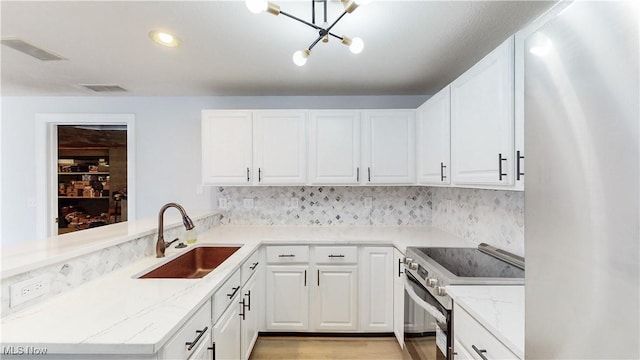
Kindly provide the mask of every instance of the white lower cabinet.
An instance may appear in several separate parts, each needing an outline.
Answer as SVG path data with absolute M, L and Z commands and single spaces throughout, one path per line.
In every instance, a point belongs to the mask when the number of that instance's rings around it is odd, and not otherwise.
M 211 337 L 211 304 L 208 300 L 175 334 L 162 349 L 162 354 L 159 358 L 166 359 L 191 359 L 196 352 L 201 352 L 200 346 L 204 345 L 209 346 Z
M 336 331 L 357 330 L 358 280 L 358 270 L 357 265 L 346 266 L 334 265 L 320 265 L 316 267 L 316 286 L 314 290 L 315 295 L 313 304 L 314 312 L 314 329 L 320 331 Z
M 266 270 L 266 329 L 280 331 L 306 331 L 309 326 L 309 291 L 307 278 L 308 274 L 308 265 L 269 265 Z
M 240 358 L 241 340 L 241 324 L 239 320 L 239 315 L 241 310 L 240 297 L 240 293 L 238 292 L 232 297 L 230 306 L 226 309 L 222 315 L 217 321 L 213 327 L 213 344 L 216 360 L 222 360 L 231 359 L 236 360 Z
M 263 252 L 258 250 L 246 260 L 245 264 L 228 279 L 213 296 L 214 302 L 213 333 L 214 360 L 229 359 L 248 359 L 256 342 L 263 314 L 264 293 L 263 288 Z
M 261 289 L 262 279 L 258 280 L 260 271 L 251 277 L 242 288 L 241 295 L 241 332 L 241 348 L 240 359 L 245 360 L 249 358 L 252 349 L 258 337 L 259 323 L 261 311 L 262 293 Z
M 403 261 L 405 256 L 398 250 L 393 248 L 393 326 L 393 331 L 401 348 L 404 348 L 404 322 L 405 304 L 404 295 L 405 291 L 404 268 Z
M 394 308 L 393 304 L 394 296 L 393 273 L 394 275 L 393 258 L 393 247 L 364 247 L 361 252 L 360 265 L 361 280 L 360 281 L 360 330 L 368 332 L 392 332 L 394 329 Z
M 519 359 L 519 357 L 515 354 L 486 328 L 465 310 L 457 304 L 454 304 L 453 313 L 454 323 L 453 325 L 455 330 L 454 335 L 456 341 L 454 344 L 454 353 L 458 353 L 455 359 L 462 359 L 466 358 L 473 359 Z

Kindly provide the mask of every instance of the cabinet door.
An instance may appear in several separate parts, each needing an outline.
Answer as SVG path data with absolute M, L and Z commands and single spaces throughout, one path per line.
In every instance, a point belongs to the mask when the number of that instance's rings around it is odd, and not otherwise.
M 394 297 L 393 292 L 394 288 L 393 283 L 394 268 L 393 265 L 393 248 L 389 247 L 363 247 L 360 262 L 360 320 L 360 331 L 386 332 L 390 332 L 394 330 L 393 316 L 393 301 Z
M 283 184 L 304 184 L 306 180 L 306 111 L 299 111 L 284 110 L 280 111 L 258 111 L 254 112 L 255 125 L 254 138 L 254 171 L 257 171 L 257 178 L 254 177 L 254 184 L 274 185 Z
M 327 265 L 327 266 L 316 266 L 316 282 L 314 308 L 314 314 L 315 330 L 357 330 L 357 315 L 358 275 L 357 266 L 345 266 Z
M 447 86 L 417 109 L 417 168 L 418 183 L 428 185 L 443 185 L 450 184 L 450 95 L 450 88 Z
M 241 322 L 241 359 L 245 360 L 249 358 L 252 349 L 258 336 L 259 319 L 261 314 L 260 310 L 261 293 L 258 281 L 259 275 L 256 273 L 251 277 L 243 287 L 241 292 L 243 311 L 244 317 Z
M 238 293 L 232 300 L 231 304 L 217 321 L 213 328 L 215 354 L 214 359 L 218 360 L 235 359 L 240 359 L 241 333 L 241 324 L 239 314 L 241 313 L 240 304 L 240 294 Z
M 393 331 L 401 348 L 404 348 L 404 316 L 405 310 L 404 301 L 405 285 L 404 264 L 403 266 L 404 255 L 398 250 L 394 248 L 393 253 L 394 263 L 393 270 Z
M 281 265 L 283 266 L 268 266 L 266 272 L 266 328 L 269 330 L 282 330 L 299 331 L 308 329 L 309 305 L 308 270 L 308 266 Z
M 202 168 L 203 184 L 249 184 L 251 180 L 252 154 L 252 113 L 248 111 L 232 111 L 202 110 Z
M 311 184 L 357 184 L 360 179 L 360 111 L 311 111 L 310 115 L 309 154 L 309 175 Z
M 498 185 L 512 185 L 514 179 L 513 172 L 514 138 L 514 45 L 513 38 L 510 38 L 462 75 L 451 84 L 451 126 L 452 140 L 451 147 L 453 184 Z
M 362 178 L 364 183 L 377 184 L 410 184 L 415 182 L 415 111 L 391 110 L 375 110 L 363 112 L 364 125 L 363 134 L 363 165 Z

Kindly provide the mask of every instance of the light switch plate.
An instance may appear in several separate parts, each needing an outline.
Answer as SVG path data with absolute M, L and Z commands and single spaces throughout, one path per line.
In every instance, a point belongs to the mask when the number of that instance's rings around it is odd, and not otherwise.
M 372 206 L 372 198 L 370 197 L 365 197 L 364 200 L 364 207 L 371 208 Z
M 298 208 L 299 206 L 299 199 L 297 198 L 291 198 L 290 207 L 293 208 Z

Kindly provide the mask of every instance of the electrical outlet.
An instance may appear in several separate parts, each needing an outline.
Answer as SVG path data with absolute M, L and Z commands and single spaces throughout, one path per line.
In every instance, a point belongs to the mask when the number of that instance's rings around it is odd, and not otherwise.
M 245 198 L 247 199 L 244 199 L 244 208 L 247 209 L 253 209 L 254 205 L 254 199 L 249 198 Z
M 372 198 L 370 197 L 365 197 L 364 200 L 364 207 L 369 208 L 373 207 L 372 206 Z
M 226 198 L 219 198 L 218 201 L 218 208 L 221 209 L 228 209 L 228 202 Z
M 293 208 L 298 208 L 299 206 L 299 199 L 297 198 L 291 198 L 290 207 Z
M 10 285 L 10 307 L 13 307 L 25 302 L 43 295 L 50 291 L 51 283 L 49 276 L 45 275 L 42 275 L 17 283 Z

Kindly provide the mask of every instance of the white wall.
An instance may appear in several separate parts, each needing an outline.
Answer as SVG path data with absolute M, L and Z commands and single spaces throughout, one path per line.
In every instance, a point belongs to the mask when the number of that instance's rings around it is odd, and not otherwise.
M 200 181 L 200 113 L 201 109 L 246 108 L 357 108 L 417 108 L 428 96 L 291 97 L 110 97 L 1 97 L 1 103 L 1 188 L 1 245 L 5 245 L 35 239 L 35 209 L 27 206 L 28 200 L 35 197 L 35 113 L 133 113 L 136 117 L 136 214 L 137 218 L 155 216 L 163 203 L 174 201 L 183 204 L 186 209 L 214 209 L 215 195 L 211 195 L 211 188 L 206 188 L 203 194 L 196 194 L 196 188 Z

